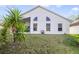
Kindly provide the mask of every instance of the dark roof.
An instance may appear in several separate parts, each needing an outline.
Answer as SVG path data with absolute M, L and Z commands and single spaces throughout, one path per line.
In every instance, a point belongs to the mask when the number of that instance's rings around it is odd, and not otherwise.
M 65 19 L 70 22 L 71 22 L 71 20 L 60 15 L 47 9 L 43 7 L 39 6 L 36 7 L 22 14 L 23 15 L 32 11 L 38 8 L 39 7 L 47 11 L 52 13 Z
M 79 20 L 76 20 L 70 24 L 70 27 L 75 26 L 79 26 Z

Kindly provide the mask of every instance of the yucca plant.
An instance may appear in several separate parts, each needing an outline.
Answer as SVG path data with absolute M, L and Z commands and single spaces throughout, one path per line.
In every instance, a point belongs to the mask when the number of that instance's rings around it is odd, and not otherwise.
M 13 34 L 13 41 L 15 42 L 17 40 L 23 40 L 25 38 L 23 33 L 25 30 L 25 25 L 22 20 L 21 10 L 20 12 L 19 10 L 15 8 L 13 9 L 9 9 L 7 12 L 9 13 L 4 17 L 4 21 L 3 26 L 5 30 L 6 28 L 6 31 L 11 31 L 9 32 Z

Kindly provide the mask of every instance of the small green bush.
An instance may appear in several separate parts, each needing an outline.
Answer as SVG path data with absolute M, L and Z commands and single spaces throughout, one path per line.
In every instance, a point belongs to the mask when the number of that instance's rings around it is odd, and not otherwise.
M 78 46 L 79 44 L 79 38 L 75 35 L 65 35 L 66 37 L 64 41 L 64 43 L 66 43 L 68 45 L 74 46 Z

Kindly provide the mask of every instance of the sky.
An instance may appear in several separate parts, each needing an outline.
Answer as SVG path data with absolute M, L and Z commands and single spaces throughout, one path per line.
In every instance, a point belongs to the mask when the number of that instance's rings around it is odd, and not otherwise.
M 56 13 L 67 18 L 68 18 L 73 15 L 78 15 L 79 13 L 79 5 L 40 5 L 47 9 Z M 0 5 L 0 20 L 2 20 L 3 16 L 5 16 L 7 13 L 8 8 L 17 8 L 23 13 L 32 9 L 33 8 L 37 6 L 35 5 Z

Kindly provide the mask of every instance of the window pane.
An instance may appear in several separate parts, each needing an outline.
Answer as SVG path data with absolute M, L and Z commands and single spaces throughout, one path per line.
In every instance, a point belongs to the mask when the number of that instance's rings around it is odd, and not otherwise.
M 33 31 L 37 31 L 37 23 L 34 23 L 33 26 Z
M 46 17 L 46 21 L 50 21 L 50 18 L 48 17 Z
M 58 31 L 62 31 L 62 24 L 60 24 L 62 23 L 58 24 Z
M 62 28 L 58 28 L 58 31 L 62 31 Z
M 61 28 L 62 28 L 62 24 L 58 24 L 58 27 Z
M 34 21 L 37 21 L 37 17 L 36 18 L 35 16 Z
M 46 31 L 50 31 L 50 23 L 47 23 L 46 26 Z
M 26 22 L 30 22 L 31 17 L 26 17 L 28 18 L 24 18 L 23 21 Z

